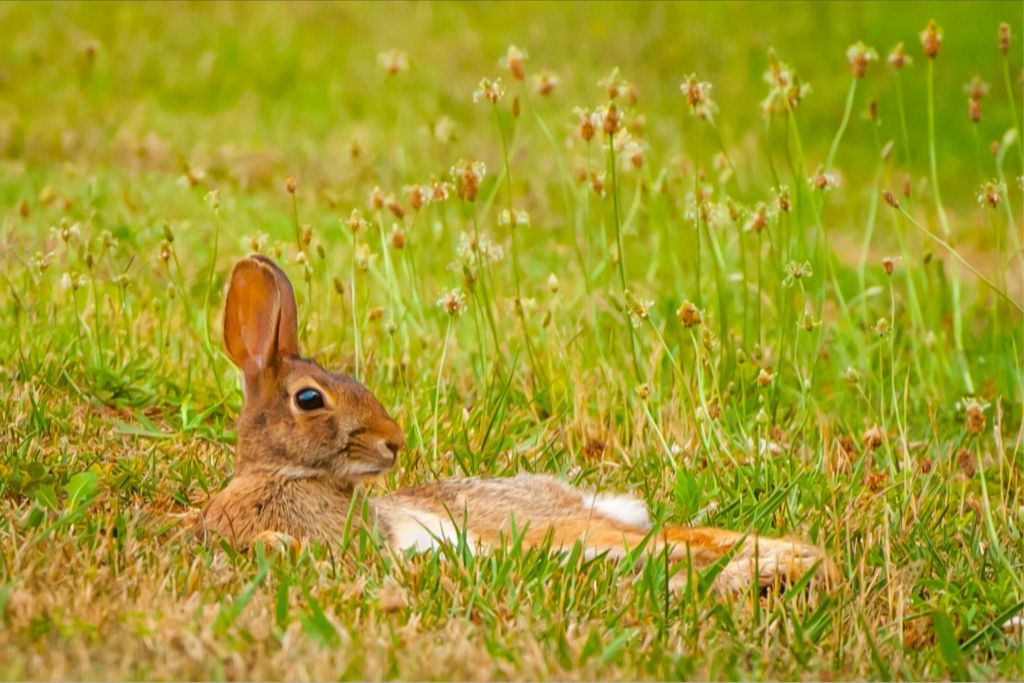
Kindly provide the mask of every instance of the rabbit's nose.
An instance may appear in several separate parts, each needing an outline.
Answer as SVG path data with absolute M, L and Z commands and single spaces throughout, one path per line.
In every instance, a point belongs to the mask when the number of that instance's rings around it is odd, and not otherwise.
M 386 440 L 382 439 L 379 443 L 379 449 L 383 456 L 389 461 L 389 465 L 393 464 L 397 459 L 398 452 L 404 444 L 404 438 L 399 440 Z

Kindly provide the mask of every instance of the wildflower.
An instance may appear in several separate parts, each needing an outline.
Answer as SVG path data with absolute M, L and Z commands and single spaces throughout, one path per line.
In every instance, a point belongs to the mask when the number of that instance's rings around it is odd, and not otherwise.
M 763 231 L 768 224 L 768 213 L 766 205 L 761 201 L 752 213 L 745 226 L 745 231 L 759 233 Z
M 633 169 L 638 170 L 642 168 L 645 160 L 645 156 L 646 146 L 644 142 L 633 138 L 628 132 L 619 138 L 622 142 L 616 141 L 619 153 L 623 162 Z
M 900 70 L 906 66 L 912 65 L 912 58 L 905 53 L 904 43 L 899 41 L 889 53 L 887 60 L 890 66 L 896 70 Z
M 294 195 L 297 188 L 297 180 L 293 177 L 290 176 L 285 179 L 284 188 L 288 194 Z
M 352 233 L 354 234 L 359 232 L 366 228 L 367 223 L 363 218 L 361 213 L 358 208 L 354 208 L 351 213 L 349 218 L 347 224 Z
M 968 478 L 973 478 L 976 473 L 976 462 L 974 456 L 969 449 L 964 448 L 957 451 L 957 462 L 959 470 Z
M 761 368 L 756 379 L 758 386 L 763 388 L 770 386 L 773 380 L 773 374 L 769 368 Z
M 244 238 L 244 241 L 248 243 L 249 249 L 251 252 L 260 253 L 264 250 L 269 239 L 269 236 L 265 233 L 261 232 L 252 237 Z
M 805 260 L 801 265 L 791 260 L 786 267 L 786 277 L 782 283 L 786 286 L 790 286 L 796 281 L 806 278 L 811 277 L 813 273 L 810 262 Z
M 464 200 L 472 202 L 476 200 L 479 190 L 480 184 L 486 172 L 485 163 L 477 161 L 461 160 L 449 170 L 460 197 Z
M 603 197 L 605 193 L 605 174 L 601 173 L 592 172 L 590 176 L 590 185 L 593 192 L 600 197 Z
M 504 250 L 502 246 L 492 242 L 486 233 L 480 233 L 479 237 L 464 232 L 460 234 L 460 242 L 456 250 L 457 255 L 465 265 L 472 265 L 478 256 L 482 264 L 500 262 L 504 257 Z
M 354 256 L 355 266 L 361 271 L 367 271 L 376 257 L 376 254 L 372 253 L 368 244 L 360 242 L 360 243 L 356 245 L 356 250 Z
M 930 20 L 927 26 L 920 35 L 923 52 L 925 56 L 934 59 L 940 51 L 943 39 L 943 33 L 934 20 Z
M 589 110 L 577 107 L 574 111 L 578 118 L 578 131 L 580 136 L 585 142 L 589 142 L 595 135 L 598 124 L 595 113 L 590 112 Z
M 1000 183 L 994 181 L 990 181 L 981 186 L 977 197 L 979 205 L 983 207 L 987 206 L 991 208 L 995 208 L 1000 204 L 1005 187 Z
M 901 261 L 903 257 L 887 257 L 882 258 L 882 266 L 887 275 L 891 276 Z
M 552 72 L 544 70 L 533 77 L 534 87 L 537 93 L 542 96 L 548 96 L 560 82 L 559 77 Z
M 547 283 L 548 287 L 552 294 L 559 292 L 560 283 L 557 277 L 554 273 L 550 273 Z
M 868 63 L 878 59 L 878 55 L 874 48 L 865 45 L 861 40 L 849 47 L 846 54 L 848 60 L 850 64 L 852 74 L 854 78 L 861 79 L 865 76 Z
M 965 419 L 964 428 L 968 434 L 975 435 L 982 433 L 985 429 L 986 419 L 984 412 L 988 404 L 984 404 L 973 398 L 971 398 L 966 401 L 964 410 L 965 414 Z
M 895 196 L 892 191 L 886 189 L 883 193 L 883 197 L 886 203 L 890 206 L 894 208 L 899 208 L 900 205 L 898 200 Z
M 860 373 L 854 367 L 849 366 L 843 371 L 842 375 L 843 379 L 851 384 L 855 385 L 861 380 Z
M 438 299 L 437 304 L 442 310 L 450 316 L 455 317 L 459 316 L 464 311 L 466 304 L 463 296 L 460 290 L 456 288 L 449 291 L 444 294 Z
M 989 85 L 981 79 L 980 75 L 976 74 L 969 83 L 965 84 L 964 89 L 968 94 L 970 100 L 981 100 L 989 93 Z
M 879 318 L 873 327 L 873 332 L 877 335 L 875 336 L 883 337 L 887 336 L 889 332 L 889 322 L 887 318 Z
M 804 312 L 801 319 L 801 327 L 808 332 L 812 331 L 821 325 L 821 320 L 815 320 L 811 312 L 809 310 Z
M 51 253 L 44 254 L 40 252 L 37 252 L 34 257 L 33 266 L 40 274 L 46 272 L 50 266 Z
M 448 199 L 452 187 L 450 183 L 438 180 L 434 180 L 430 189 L 430 201 L 434 203 L 442 203 Z
M 871 450 L 875 450 L 883 444 L 886 436 L 884 430 L 878 426 L 873 426 L 864 431 L 862 438 L 862 442 Z
M 791 210 L 792 206 L 791 198 L 790 197 L 788 187 L 784 186 L 780 186 L 774 190 L 776 205 L 779 211 L 787 213 Z
M 647 300 L 641 299 L 636 296 L 630 291 L 626 289 L 625 294 L 629 316 L 631 323 L 634 328 L 640 327 L 643 321 L 648 320 L 649 308 L 654 304 L 653 300 Z
M 68 243 L 73 239 L 79 238 L 81 234 L 79 226 L 79 223 L 69 223 L 66 219 L 62 219 L 59 229 L 56 227 L 51 227 L 51 235 L 58 236 L 64 243 Z
M 528 54 L 514 45 L 510 45 L 505 56 L 500 61 L 501 66 L 508 69 L 516 80 L 523 81 L 525 74 L 525 61 L 528 57 Z
M 698 81 L 695 74 L 690 74 L 685 78 L 680 87 L 686 99 L 692 114 L 702 119 L 710 119 L 717 109 L 710 96 L 712 87 L 710 83 Z
M 436 141 L 442 144 L 449 143 L 455 139 L 454 122 L 447 116 L 441 116 L 438 120 L 431 125 L 431 131 L 433 136 Z
M 968 99 L 968 116 L 973 123 L 979 123 L 981 118 L 981 101 L 974 99 Z
M 773 50 L 769 56 L 770 61 L 769 68 L 764 77 L 769 86 L 769 93 L 761 105 L 763 114 L 768 118 L 777 114 L 787 114 L 795 110 L 804 97 L 810 92 L 810 87 L 806 84 L 802 83 L 790 66 L 780 61 Z
M 649 398 L 650 394 L 650 389 L 649 385 L 645 383 L 640 383 L 635 389 L 635 394 L 640 401 L 645 401 Z
M 613 136 L 620 130 L 622 121 L 622 114 L 613 102 L 606 106 L 600 107 L 595 111 L 595 118 L 600 124 L 601 128 L 606 135 Z
M 393 48 L 386 51 L 379 53 L 377 59 L 379 65 L 390 75 L 396 75 L 408 69 L 408 60 L 406 52 Z
M 473 100 L 475 104 L 485 100 L 492 104 L 495 104 L 502 99 L 505 93 L 500 77 L 493 80 L 486 78 L 482 78 L 473 94 Z
M 168 263 L 171 259 L 173 255 L 172 247 L 170 242 L 166 240 L 161 241 L 159 248 L 159 257 L 164 263 Z
M 399 225 L 395 224 L 392 229 L 390 237 L 390 242 L 393 248 L 400 250 L 404 248 L 406 241 L 405 233 L 401 229 Z
M 385 205 L 395 218 L 402 219 L 405 213 L 403 208 L 394 195 L 388 194 L 385 199 Z
M 413 210 L 417 211 L 429 202 L 430 198 L 425 187 L 419 185 L 406 186 L 405 191 L 410 205 Z
M 86 282 L 85 278 L 73 272 L 68 273 L 64 273 L 59 282 L 59 288 L 63 291 L 71 290 L 75 291 L 84 285 Z
M 680 305 L 676 312 L 678 318 L 685 328 L 691 328 L 701 324 L 703 318 L 699 309 L 691 301 L 687 300 Z
M 628 81 L 620 77 L 619 72 L 619 68 L 615 67 L 607 76 L 598 81 L 599 86 L 605 88 L 609 100 L 615 100 L 621 97 L 626 100 L 631 104 L 635 104 L 637 98 L 634 86 Z
M 998 29 L 998 45 L 1000 53 L 1004 55 L 1008 55 L 1011 45 L 1011 27 L 1007 22 L 1002 22 Z
M 829 191 L 838 185 L 838 178 L 834 173 L 826 172 L 823 167 L 819 165 L 814 174 L 807 179 L 812 188 L 821 191 Z
M 177 181 L 179 186 L 191 188 L 195 187 L 201 183 L 205 178 L 206 174 L 202 168 L 187 166 L 184 174 Z
M 370 191 L 368 200 L 371 208 L 375 210 L 378 210 L 383 208 L 385 204 L 386 198 L 385 194 L 379 186 L 374 186 Z
M 520 209 L 514 212 L 514 223 L 515 227 L 529 227 L 531 223 L 530 217 L 527 211 Z

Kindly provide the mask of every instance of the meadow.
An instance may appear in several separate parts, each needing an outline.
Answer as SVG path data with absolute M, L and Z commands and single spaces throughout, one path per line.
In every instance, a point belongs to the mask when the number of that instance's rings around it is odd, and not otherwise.
M 0 3 L 0 679 L 1022 679 L 1024 675 L 1024 251 L 1024 141 L 1021 136 L 1023 16 L 1020 3 L 690 3 L 316 4 Z M 253 250 L 276 258 L 296 285 L 304 350 L 369 387 L 404 428 L 409 441 L 394 470 L 368 488 L 376 493 L 442 477 L 548 472 L 586 488 L 635 493 L 659 520 L 803 537 L 827 549 L 843 575 L 835 588 L 718 596 L 700 576 L 680 595 L 667 590 L 668 576 L 687 567 L 625 563 L 512 547 L 477 555 L 461 544 L 423 555 L 394 556 L 371 533 L 351 533 L 343 545 L 239 551 L 193 534 L 186 520 L 230 479 L 240 379 L 220 346 L 220 309 L 231 264 Z

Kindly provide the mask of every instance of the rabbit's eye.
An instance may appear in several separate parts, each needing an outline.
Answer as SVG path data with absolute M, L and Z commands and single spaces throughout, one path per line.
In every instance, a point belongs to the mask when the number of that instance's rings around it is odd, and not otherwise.
M 298 391 L 295 395 L 295 401 L 297 406 L 304 411 L 310 411 L 323 408 L 325 404 L 323 395 L 320 391 L 310 388 L 305 388 Z

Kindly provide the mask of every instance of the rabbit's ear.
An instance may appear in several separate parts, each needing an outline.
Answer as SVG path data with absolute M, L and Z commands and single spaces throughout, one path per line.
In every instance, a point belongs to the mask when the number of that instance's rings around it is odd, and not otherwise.
M 230 358 L 245 373 L 247 391 L 266 370 L 279 364 L 281 356 L 278 347 L 278 332 L 281 320 L 281 293 L 273 270 L 259 260 L 249 257 L 238 262 L 234 267 L 225 305 L 223 330 L 225 347 Z
M 253 254 L 249 258 L 254 259 L 267 266 L 271 269 L 278 289 L 280 310 L 280 317 L 278 325 L 277 346 L 279 354 L 283 357 L 299 355 L 297 332 L 297 310 L 294 290 L 290 281 L 282 269 L 272 259 L 260 254 Z

